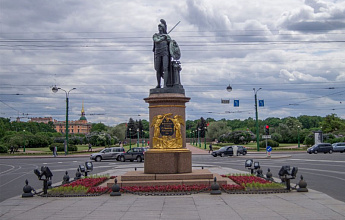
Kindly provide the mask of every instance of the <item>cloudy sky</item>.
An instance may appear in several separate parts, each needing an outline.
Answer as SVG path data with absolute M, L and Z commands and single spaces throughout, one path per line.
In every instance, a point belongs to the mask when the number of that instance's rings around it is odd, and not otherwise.
M 187 120 L 195 120 L 201 117 L 219 119 L 245 119 L 249 117 L 255 118 L 254 95 L 254 87 L 259 100 L 264 100 L 265 106 L 259 108 L 259 118 L 310 115 L 324 116 L 334 113 L 345 120 L 345 1 L 331 0 L 246 0 L 189 0 L 169 1 L 137 0 L 65 0 L 57 1 L 35 0 L 0 0 L 0 117 L 15 119 L 19 115 L 25 122 L 31 117 L 52 117 L 58 120 L 65 120 L 66 94 L 62 90 L 54 94 L 51 89 L 55 85 L 68 91 L 73 88 L 77 89 L 70 92 L 70 120 L 79 119 L 83 101 L 87 120 L 94 123 L 101 122 L 111 126 L 128 121 L 130 117 L 134 119 L 148 119 L 148 104 L 143 101 L 149 94 L 149 89 L 156 87 L 155 71 L 153 66 L 152 35 L 158 31 L 157 26 L 161 18 L 166 19 L 169 31 L 178 21 L 182 21 L 169 35 L 178 42 L 182 55 L 180 60 L 182 64 L 181 80 L 187 95 L 191 99 L 186 108 Z M 221 104 L 221 99 L 230 99 L 230 104 Z M 239 100 L 240 106 L 234 107 L 233 100 Z M 234 89 L 227 93 L 226 88 L 230 84 Z

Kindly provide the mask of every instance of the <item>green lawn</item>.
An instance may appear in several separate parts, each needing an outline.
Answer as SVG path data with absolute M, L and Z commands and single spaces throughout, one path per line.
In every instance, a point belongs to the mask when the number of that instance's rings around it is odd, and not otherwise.
M 307 148 L 305 146 L 301 144 L 299 149 L 295 147 L 299 144 L 297 143 L 280 143 L 278 148 L 273 148 L 273 150 L 282 150 L 286 151 L 291 150 L 299 150 L 303 151 Z M 255 142 L 251 142 L 251 143 L 243 145 L 244 146 L 250 151 L 256 151 L 257 149 L 257 145 Z M 232 143 L 223 143 L 220 145 L 216 145 L 218 144 L 213 145 L 213 150 L 217 150 L 223 146 L 236 145 Z M 260 151 L 266 150 L 264 148 L 260 148 Z

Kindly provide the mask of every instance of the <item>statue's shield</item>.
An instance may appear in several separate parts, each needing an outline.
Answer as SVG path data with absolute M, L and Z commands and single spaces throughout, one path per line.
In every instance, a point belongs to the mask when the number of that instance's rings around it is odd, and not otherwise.
M 170 55 L 172 56 L 174 60 L 179 60 L 181 56 L 180 48 L 179 47 L 176 41 L 175 40 L 171 40 L 169 45 Z

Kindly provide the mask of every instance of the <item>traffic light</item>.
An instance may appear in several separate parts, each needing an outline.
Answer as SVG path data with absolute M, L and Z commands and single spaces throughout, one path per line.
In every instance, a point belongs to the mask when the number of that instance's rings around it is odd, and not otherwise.
M 268 135 L 269 135 L 269 125 L 266 125 L 265 128 L 265 134 Z

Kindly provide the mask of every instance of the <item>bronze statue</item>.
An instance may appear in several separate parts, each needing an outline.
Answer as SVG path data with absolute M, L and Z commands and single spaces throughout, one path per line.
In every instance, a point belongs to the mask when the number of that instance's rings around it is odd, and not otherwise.
M 161 88 L 161 78 L 165 79 L 164 80 L 164 88 L 170 87 L 181 86 L 180 79 L 180 71 L 182 70 L 180 62 L 178 60 L 181 56 L 180 50 L 178 45 L 176 41 L 172 40 L 169 34 L 179 23 L 179 22 L 173 27 L 171 31 L 167 32 L 167 25 L 164 19 L 161 19 L 160 22 L 161 22 L 158 26 L 159 33 L 155 33 L 153 36 L 154 48 L 153 46 L 154 58 L 154 66 L 156 71 L 157 83 L 156 88 Z

